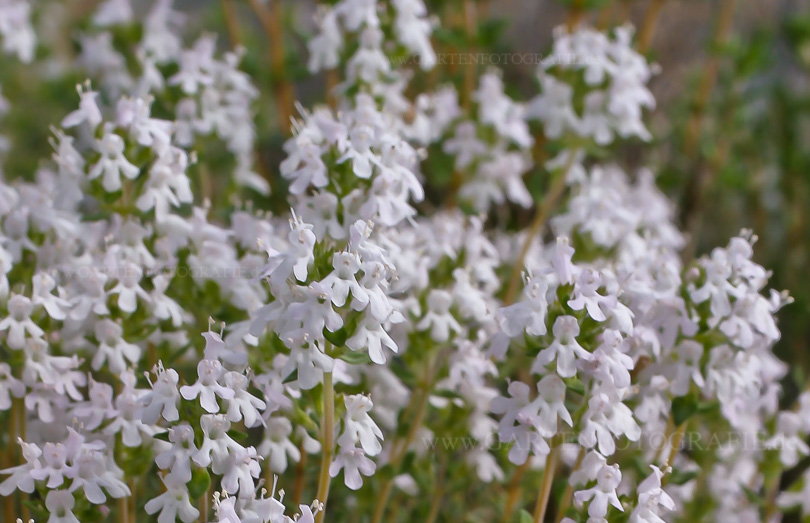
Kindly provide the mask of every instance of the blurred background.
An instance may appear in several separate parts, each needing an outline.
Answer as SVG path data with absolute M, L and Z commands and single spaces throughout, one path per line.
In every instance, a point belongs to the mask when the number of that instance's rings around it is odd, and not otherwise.
M 620 157 L 629 170 L 647 165 L 657 173 L 659 184 L 675 202 L 681 227 L 690 235 L 684 259 L 705 253 L 746 227 L 758 234 L 757 261 L 773 270 L 772 286 L 790 291 L 797 301 L 779 314 L 783 338 L 776 352 L 792 366 L 786 384 L 785 404 L 792 401 L 810 369 L 810 227 L 810 0 L 427 0 L 430 11 L 442 21 L 433 37 L 437 53 L 486 51 L 503 71 L 509 95 L 525 101 L 537 93 L 534 62 L 526 57 L 541 55 L 549 48 L 553 27 L 578 20 L 603 28 L 631 22 L 636 28 L 636 47 L 661 67 L 651 84 L 659 106 L 649 117 L 654 143 L 620 144 Z M 186 16 L 188 35 L 217 31 L 222 49 L 241 44 L 247 49 L 243 64 L 263 89 L 258 109 L 259 146 L 257 156 L 258 167 L 276 189 L 264 204 L 271 209 L 284 207 L 284 191 L 276 173 L 295 98 L 307 107 L 325 100 L 335 77 L 308 74 L 305 40 L 312 32 L 316 3 L 310 0 L 177 0 L 174 6 Z M 74 85 L 85 78 L 64 73 L 64 66 L 82 58 L 81 36 L 96 0 L 43 1 L 36 22 L 41 43 L 38 53 L 54 60 L 38 60 L 36 67 L 52 68 L 52 82 L 41 80 L 43 74 L 6 57 L 0 58 L 0 80 L 5 98 L 13 102 L 1 124 L 8 139 L 3 167 L 6 179 L 34 176 L 38 166 L 50 156 L 49 129 L 53 115 L 65 114 L 75 106 Z M 441 81 L 452 80 L 464 95 L 487 65 L 449 65 Z M 451 181 L 441 164 L 425 165 L 428 189 L 434 200 Z M 435 86 L 438 80 L 429 73 L 414 79 L 418 88 Z M 529 213 L 510 212 L 516 228 L 529 218 Z M 137 12 L 145 12 L 152 4 L 151 0 L 132 0 Z

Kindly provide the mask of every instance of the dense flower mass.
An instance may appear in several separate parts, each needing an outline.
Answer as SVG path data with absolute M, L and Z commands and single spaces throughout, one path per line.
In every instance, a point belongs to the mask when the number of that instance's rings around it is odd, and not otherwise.
M 540 521 L 555 508 L 558 520 L 655 522 L 701 515 L 717 520 L 755 521 L 796 505 L 809 515 L 810 475 L 780 491 L 779 474 L 809 454 L 810 394 L 795 408 L 780 406 L 780 382 L 787 368 L 771 351 L 780 334 L 774 316 L 791 298 L 768 288 L 769 272 L 752 260 L 757 236 L 748 230 L 697 260 L 681 259 L 684 237 L 650 169 L 628 172 L 607 154 L 620 139 L 650 140 L 643 112 L 656 104 L 646 85 L 656 70 L 635 49 L 632 28 L 561 27 L 537 72 L 539 93 L 524 104 L 509 96 L 500 71 L 488 70 L 463 93 L 451 84 L 425 88 L 413 78 L 438 65 L 430 38 L 438 23 L 421 0 L 339 0 L 319 7 L 307 68 L 336 78 L 331 105 L 299 106 L 280 162 L 269 175 L 258 170 L 257 80 L 243 69 L 241 47 L 226 52 L 212 35 L 187 40 L 183 14 L 168 0 L 156 0 L 144 11 L 124 0 L 105 0 L 81 27 L 74 73 L 81 76 L 71 112 L 53 116 L 52 153 L 34 173 L 5 173 L 0 189 L 0 409 L 8 422 L 0 490 L 7 516 L 57 522 L 92 521 L 113 513 L 119 520 L 250 522 L 388 521 L 388 501 L 401 493 L 419 502 L 400 506 L 408 521 L 469 518 L 442 504 L 443 492 L 473 483 L 487 510 L 469 520 L 509 520 L 523 508 L 520 489 L 536 509 L 519 517 Z M 9 59 L 37 62 L 33 11 L 49 3 L 0 0 L 0 39 Z M 431 157 L 440 157 L 452 172 L 451 195 L 439 206 L 425 190 L 435 175 Z M 274 214 L 263 208 L 271 187 L 286 194 L 285 212 Z M 536 207 L 536 217 L 523 231 L 510 225 L 509 214 Z M 528 173 L 543 173 L 545 190 L 529 190 Z M 0 116 L 14 102 L 0 98 Z

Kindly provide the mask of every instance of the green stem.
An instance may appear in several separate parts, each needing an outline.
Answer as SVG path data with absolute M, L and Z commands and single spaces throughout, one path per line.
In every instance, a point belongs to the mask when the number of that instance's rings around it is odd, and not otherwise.
M 536 213 L 524 239 L 520 252 L 514 264 L 508 281 L 508 285 L 504 300 L 505 306 L 513 303 L 517 295 L 526 257 L 536 236 L 541 234 L 544 226 L 565 190 L 568 172 L 576 161 L 578 150 L 574 148 L 569 151 L 566 163 L 551 184 L 544 198 L 537 208 Z
M 560 500 L 560 502 L 555 520 L 558 523 L 565 517 L 565 513 L 570 506 L 574 487 L 569 481 Z M 575 463 L 571 469 L 572 472 L 577 471 L 581 465 L 585 455 L 585 448 L 581 446 Z
M 559 454 L 559 445 L 557 441 L 554 441 L 549 453 L 546 458 L 545 466 L 536 505 L 533 514 L 533 519 L 534 523 L 540 523 L 545 521 L 545 516 L 550 496 L 551 488 L 556 471 Z
M 427 412 L 429 393 L 441 362 L 445 350 L 441 348 L 435 356 L 427 361 L 425 369 L 425 377 L 418 389 L 414 391 L 409 404 L 406 408 L 406 412 L 415 409 L 413 415 L 408 417 L 413 420 L 404 439 L 393 444 L 389 463 L 396 472 L 398 468 L 416 437 Z M 384 513 L 389 500 L 393 484 L 393 478 L 385 481 L 378 497 L 373 514 L 372 523 L 380 523 L 383 519 Z
M 334 388 L 331 372 L 325 372 L 323 384 L 323 415 L 321 429 L 322 452 L 321 457 L 321 463 L 316 498 L 325 508 L 316 515 L 316 523 L 323 523 L 327 507 L 330 483 L 330 477 L 329 470 L 332 459 L 334 443 Z

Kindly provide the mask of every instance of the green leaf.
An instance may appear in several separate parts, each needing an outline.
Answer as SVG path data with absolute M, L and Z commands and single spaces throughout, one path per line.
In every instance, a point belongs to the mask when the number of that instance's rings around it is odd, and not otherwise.
M 211 483 L 211 479 L 207 469 L 196 469 L 192 474 L 191 480 L 188 484 L 189 494 L 192 499 L 197 499 L 206 493 Z
M 370 357 L 367 352 L 346 351 L 338 356 L 338 358 L 351 364 L 357 365 L 361 365 L 371 363 Z
M 343 347 L 348 337 L 347 328 L 343 327 L 334 332 L 331 332 L 325 328 L 323 330 L 323 334 L 327 341 L 331 343 L 336 347 Z
M 234 429 L 230 429 L 227 433 L 231 438 L 240 443 L 246 442 L 248 438 L 248 434 L 242 431 Z
M 673 470 L 671 474 L 670 473 L 669 483 L 678 485 L 682 485 L 695 478 L 699 475 L 699 471 L 691 471 Z
M 674 423 L 678 427 L 698 411 L 698 400 L 693 396 L 689 395 L 676 398 L 672 401 L 672 411 Z
M 533 523 L 533 518 L 531 514 L 526 510 L 522 508 L 519 514 L 519 523 Z
M 584 395 L 585 391 L 584 385 L 582 381 L 577 378 L 569 378 L 564 380 L 567 389 L 580 395 Z

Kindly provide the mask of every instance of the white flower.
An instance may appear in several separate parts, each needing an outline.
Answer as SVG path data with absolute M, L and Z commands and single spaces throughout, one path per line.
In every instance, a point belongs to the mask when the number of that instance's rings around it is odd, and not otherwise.
M 499 434 L 502 441 L 506 442 L 515 441 L 508 458 L 514 463 L 520 464 L 525 462 L 530 451 L 537 455 L 546 455 L 550 449 L 544 438 L 549 438 L 557 434 L 557 421 L 558 417 L 570 426 L 573 422 L 564 404 L 565 394 L 565 384 L 555 375 L 547 375 L 537 384 L 538 396 L 534 401 L 529 398 L 529 386 L 521 382 L 511 382 L 508 389 L 511 398 L 500 397 L 493 400 L 490 407 L 494 413 L 503 414 L 499 426 Z
M 632 412 L 618 397 L 610 397 L 607 392 L 595 391 L 588 401 L 588 409 L 583 418 L 583 426 L 578 437 L 579 444 L 587 448 L 592 448 L 598 445 L 599 452 L 606 456 L 613 454 L 615 447 L 614 437 L 626 436 L 630 441 L 637 441 L 641 434 L 641 430 L 633 417 Z
M 93 20 L 95 24 L 101 27 L 118 25 L 119 24 L 125 24 L 131 21 L 133 16 L 132 8 L 128 0 L 106 0 L 97 8 L 93 16 Z
M 200 423 L 203 433 L 203 442 L 196 453 L 193 455 L 192 460 L 198 465 L 202 467 L 207 467 L 213 462 L 217 464 L 224 462 L 230 454 L 242 448 L 239 444 L 230 437 L 227 433 L 231 425 L 225 416 L 220 414 L 204 414 L 200 419 Z
M 229 454 L 228 459 L 220 463 L 214 462 L 212 469 L 214 473 L 222 475 L 221 485 L 225 491 L 239 493 L 239 497 L 247 498 L 254 494 L 254 478 L 258 478 L 261 472 L 261 468 L 259 464 L 259 458 L 254 447 L 250 447 L 244 448 L 240 447 L 235 449 L 233 453 Z
M 481 122 L 493 126 L 500 135 L 510 139 L 517 145 L 524 148 L 530 147 L 533 141 L 524 118 L 524 109 L 522 105 L 514 102 L 505 95 L 503 88 L 503 82 L 498 74 L 490 72 L 481 77 L 479 87 L 474 96 L 478 106 L 478 110 Z
M 160 362 L 155 368 L 156 375 L 156 379 L 152 386 L 152 390 L 143 395 L 140 401 L 142 405 L 141 416 L 143 422 L 150 425 L 157 424 L 161 417 L 170 422 L 179 420 L 179 413 L 177 407 L 179 400 L 179 395 L 177 387 L 179 380 L 179 374 L 173 369 L 164 369 Z
M 0 34 L 3 38 L 3 52 L 16 55 L 22 62 L 29 63 L 33 59 L 36 46 L 36 36 L 31 24 L 31 4 L 25 1 L 6 0 L 0 6 Z
M 88 401 L 78 404 L 73 408 L 72 415 L 81 421 L 85 429 L 90 430 L 95 430 L 105 421 L 116 414 L 113 404 L 113 390 L 112 386 L 106 383 L 95 381 L 90 375 L 89 380 Z
M 557 373 L 564 378 L 573 377 L 576 373 L 576 359 L 590 360 L 592 355 L 575 340 L 580 331 L 577 319 L 571 316 L 559 316 L 555 320 L 552 330 L 555 338 L 551 345 L 540 352 L 535 359 L 532 369 L 533 373 L 542 374 L 545 366 L 556 358 L 557 362 Z
M 629 371 L 633 369 L 635 365 L 633 359 L 625 353 L 626 347 L 625 340 L 617 330 L 607 329 L 600 336 L 601 342 L 584 366 L 593 375 L 603 384 L 607 384 L 618 389 L 622 389 L 631 385 L 631 376 Z
M 604 518 L 607 513 L 609 504 L 623 512 L 624 509 L 616 494 L 616 489 L 621 482 L 622 475 L 618 465 L 605 465 L 598 473 L 596 478 L 597 482 L 596 486 L 589 489 L 578 491 L 574 493 L 574 499 L 578 505 L 590 501 L 588 508 L 588 513 L 591 518 Z
M 290 221 L 291 230 L 288 236 L 288 249 L 285 253 L 268 248 L 269 260 L 262 273 L 262 277 L 269 277 L 272 287 L 279 288 L 293 274 L 298 281 L 305 281 L 308 273 L 308 265 L 314 260 L 313 249 L 316 239 L 312 231 L 312 227 L 294 216 Z
M 295 462 L 299 461 L 301 457 L 299 449 L 289 438 L 292 433 L 292 424 L 287 418 L 275 416 L 267 419 L 263 440 L 258 449 L 259 454 L 266 457 L 269 461 L 269 465 L 272 471 L 280 474 L 286 471 L 288 462 L 288 457 Z
M 39 305 L 43 306 L 50 317 L 57 320 L 63 320 L 66 316 L 66 312 L 70 307 L 70 303 L 61 296 L 56 296 L 51 293 L 56 289 L 61 293 L 62 289 L 58 289 L 55 280 L 48 274 L 44 272 L 38 272 L 32 279 L 33 290 L 32 295 L 32 301 L 34 305 Z
M 102 185 L 106 191 L 111 192 L 120 190 L 122 186 L 120 176 L 122 175 L 128 179 L 134 179 L 140 171 L 137 167 L 128 161 L 124 155 L 125 144 L 122 138 L 112 131 L 111 127 L 105 126 L 104 136 L 97 142 L 96 147 L 100 154 L 98 162 L 92 166 L 89 172 L 89 178 L 94 179 L 102 175 Z
M 363 484 L 362 476 L 369 476 L 373 475 L 376 469 L 375 463 L 366 456 L 362 449 L 358 448 L 347 448 L 341 447 L 339 452 L 330 466 L 329 471 L 330 476 L 336 477 L 342 468 L 344 475 L 344 481 L 346 486 L 353 490 L 359 489 Z
M 802 430 L 802 420 L 797 413 L 786 411 L 778 413 L 777 421 L 776 434 L 772 437 L 764 442 L 765 448 L 772 449 L 778 449 L 781 463 L 786 467 L 792 467 L 796 465 L 801 457 L 810 453 L 810 448 L 804 440 L 805 433 Z
M 455 131 L 455 137 L 443 141 L 443 150 L 447 153 L 455 156 L 455 165 L 456 169 L 465 169 L 472 164 L 475 159 L 484 155 L 487 151 L 486 145 L 478 139 L 476 126 L 473 122 L 465 121 L 456 126 Z
M 169 474 L 162 477 L 162 480 L 167 490 L 158 496 L 147 501 L 144 508 L 147 514 L 153 515 L 159 511 L 158 520 L 159 523 L 174 523 L 177 517 L 185 523 L 190 523 L 199 517 L 199 510 L 192 505 L 189 499 L 189 494 L 185 483 L 173 475 Z
M 223 380 L 223 385 L 233 391 L 233 398 L 226 400 L 227 408 L 226 415 L 230 421 L 234 422 L 243 421 L 245 426 L 249 428 L 259 425 L 262 421 L 260 411 L 266 409 L 266 403 L 260 399 L 248 392 L 249 378 L 242 373 L 233 371 L 225 372 Z
M 138 297 L 148 303 L 150 299 L 149 295 L 143 290 L 139 284 L 143 276 L 143 272 L 140 266 L 130 262 L 125 262 L 117 267 L 116 276 L 118 283 L 109 292 L 110 295 L 118 294 L 117 306 L 123 311 L 127 313 L 134 313 L 137 309 L 137 301 Z
M 210 360 L 221 360 L 227 367 L 232 368 L 243 369 L 247 364 L 247 354 L 232 349 L 227 346 L 226 342 L 222 339 L 221 334 L 209 330 L 209 331 L 202 333 L 202 337 L 205 339 L 204 358 Z
M 40 459 L 43 453 L 37 444 L 25 442 L 18 438 L 18 442 L 21 447 L 22 455 L 25 460 L 24 464 L 9 468 L 0 471 L 3 474 L 11 474 L 0 485 L 0 495 L 8 496 L 15 490 L 19 490 L 26 493 L 33 493 L 35 486 L 35 482 L 31 472 L 43 468 Z
M 20 397 L 25 393 L 25 386 L 22 381 L 15 378 L 12 373 L 10 366 L 4 362 L 0 362 L 0 410 L 7 410 L 12 406 L 11 396 Z
M 180 387 L 180 392 L 184 399 L 189 400 L 195 399 L 199 396 L 201 405 L 208 413 L 215 413 L 219 412 L 219 407 L 216 398 L 219 397 L 225 400 L 230 400 L 234 398 L 235 394 L 233 390 L 222 385 L 217 381 L 223 376 L 224 370 L 221 363 L 217 360 L 212 360 L 204 359 L 197 364 L 198 380 L 192 385 L 188 385 Z
M 800 504 L 802 517 L 810 515 L 810 471 L 806 470 L 803 474 L 801 480 L 801 490 L 795 491 L 792 490 L 780 492 L 777 498 L 778 507 L 789 508 Z
M 602 308 L 604 306 L 609 308 L 613 305 L 615 298 L 603 296 L 598 293 L 598 289 L 601 284 L 601 276 L 595 271 L 590 269 L 581 271 L 575 283 L 573 297 L 567 303 L 572 309 L 578 311 L 584 308 L 592 319 L 600 322 L 605 320 L 606 316 Z
M 453 303 L 453 299 L 451 294 L 443 290 L 435 289 L 430 291 L 427 299 L 428 311 L 416 326 L 416 330 L 425 330 L 430 329 L 430 335 L 434 342 L 445 342 L 450 338 L 451 332 L 459 335 L 462 331 L 462 327 L 450 312 L 450 307 Z
M 43 466 L 31 472 L 31 476 L 38 481 L 43 481 L 47 480 L 46 485 L 49 489 L 57 488 L 64 483 L 67 471 L 68 449 L 62 442 L 46 442 L 42 448 L 42 454 Z
M 398 346 L 378 321 L 366 314 L 354 334 L 346 342 L 346 346 L 352 350 L 356 351 L 366 349 L 372 362 L 383 365 L 386 361 L 386 356 L 383 348 L 387 348 L 394 353 L 398 353 Z
M 360 262 L 359 258 L 356 254 L 348 252 L 338 252 L 333 255 L 332 262 L 334 270 L 325 278 L 320 282 L 322 287 L 326 290 L 333 304 L 338 307 L 342 307 L 351 293 L 354 302 L 365 305 L 369 301 L 368 294 L 365 290 L 357 281 L 355 275 L 360 270 Z
M 281 162 L 279 167 L 282 177 L 292 181 L 289 189 L 292 194 L 302 194 L 311 186 L 322 188 L 328 184 L 327 168 L 321 157 L 322 151 L 320 146 L 313 142 L 312 136 L 307 133 L 302 133 L 290 139 L 285 145 L 285 150 L 288 154 L 287 158 Z
M 99 93 L 90 89 L 89 81 L 76 87 L 80 97 L 79 108 L 66 116 L 62 122 L 62 127 L 67 128 L 77 126 L 86 121 L 94 129 L 102 120 L 102 116 L 97 104 L 96 99 Z
M 186 483 L 191 480 L 192 475 L 191 468 L 191 459 L 198 450 L 194 442 L 194 430 L 189 424 L 184 422 L 168 429 L 168 436 L 171 446 L 159 453 L 155 457 L 155 462 L 161 470 L 170 470 L 169 475 L 174 476 L 177 481 L 181 483 Z
M 348 395 L 343 398 L 346 409 L 346 414 L 344 420 L 343 432 L 337 440 L 338 444 L 342 447 L 352 448 L 359 442 L 365 454 L 372 456 L 379 454 L 382 448 L 383 433 L 368 413 L 373 406 L 370 397 L 360 394 Z
M 130 490 L 124 482 L 119 478 L 120 472 L 116 473 L 110 466 L 111 458 L 98 449 L 91 447 L 92 444 L 83 447 L 72 459 L 72 464 L 68 472 L 68 476 L 74 479 L 69 490 L 72 492 L 81 487 L 87 500 L 94 504 L 104 504 L 107 499 L 102 487 L 114 498 L 120 498 L 130 495 Z
M 521 335 L 525 332 L 532 336 L 541 336 L 547 333 L 546 318 L 548 306 L 547 295 L 549 286 L 544 276 L 529 277 L 524 290 L 524 299 L 512 305 L 502 308 L 498 314 L 498 321 L 499 325 L 506 335 L 513 338 Z
M 214 509 L 216 514 L 216 523 L 240 523 L 242 521 L 237 513 L 236 505 L 237 497 L 228 497 L 228 491 L 223 491 L 224 499 L 222 499 L 215 493 Z
M 33 305 L 30 299 L 24 296 L 17 294 L 13 294 L 8 302 L 8 316 L 0 320 L 0 331 L 9 331 L 6 340 L 10 348 L 18 350 L 25 346 L 27 336 L 37 339 L 43 336 L 44 332 L 31 318 L 31 314 L 33 310 Z
M 75 505 L 75 501 L 72 493 L 66 490 L 50 490 L 46 496 L 45 505 L 49 512 L 48 523 L 80 523 L 79 519 L 73 514 L 73 509 Z
M 135 388 L 135 377 L 131 370 L 119 375 L 125 386 L 115 399 L 115 411 L 111 423 L 104 428 L 104 433 L 112 435 L 121 432 L 124 445 L 128 447 L 136 447 L 142 444 L 144 435 L 149 438 L 163 430 L 151 425 L 145 424 L 140 418 L 141 404 L 140 399 L 143 395 L 143 391 Z
M 108 319 L 101 319 L 94 325 L 95 336 L 99 343 L 92 361 L 92 369 L 99 370 L 105 363 L 112 372 L 117 374 L 122 372 L 131 364 L 136 364 L 141 354 L 141 349 L 136 345 L 127 342 L 122 338 L 123 330 L 121 325 Z
M 568 479 L 568 483 L 573 486 L 583 485 L 592 480 L 596 479 L 599 472 L 606 464 L 606 458 L 594 450 L 590 450 L 584 457 L 578 468 L 571 473 Z
M 430 35 L 432 28 L 432 23 L 427 17 L 427 10 L 422 0 L 394 0 L 393 4 L 396 10 L 396 16 L 394 24 L 394 29 L 398 40 L 409 50 L 418 55 L 421 68 L 425 70 L 431 69 L 436 63 L 437 59 L 430 42 Z
M 684 340 L 672 350 L 671 356 L 674 361 L 672 366 L 675 375 L 671 380 L 671 390 L 673 395 L 678 396 L 682 396 L 688 393 L 692 383 L 702 388 L 705 384 L 700 368 L 701 359 L 703 354 L 703 345 L 693 340 Z
M 337 66 L 339 61 L 339 53 L 343 46 L 343 38 L 338 23 L 337 12 L 333 9 L 326 9 L 320 8 L 316 19 L 319 31 L 308 43 L 308 49 L 310 56 L 308 63 L 308 70 L 313 73 L 325 69 L 331 69 Z
M 631 514 L 629 522 L 634 523 L 664 523 L 665 520 L 659 516 L 660 507 L 670 511 L 675 510 L 675 503 L 671 496 L 664 491 L 661 484 L 661 479 L 663 475 L 662 471 L 654 465 L 649 465 L 653 472 L 637 486 L 638 500 L 638 504 Z
M 150 116 L 152 97 L 125 97 L 119 99 L 116 106 L 116 122 L 118 126 L 128 128 L 131 134 L 139 144 L 145 147 L 151 147 L 158 153 L 159 157 L 165 159 L 164 155 L 171 152 L 170 145 L 173 122 L 165 120 L 155 119 Z

